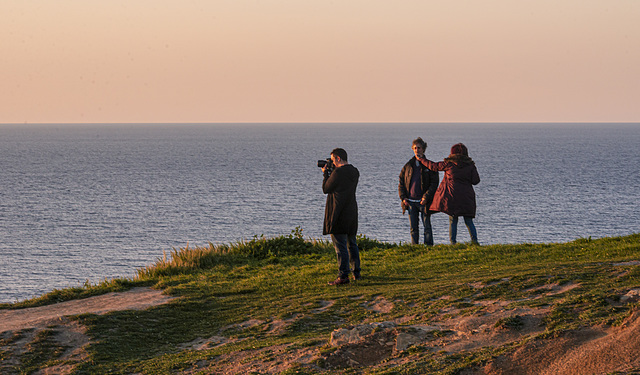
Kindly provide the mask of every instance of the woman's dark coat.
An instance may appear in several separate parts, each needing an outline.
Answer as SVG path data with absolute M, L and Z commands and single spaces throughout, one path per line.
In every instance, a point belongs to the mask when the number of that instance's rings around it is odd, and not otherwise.
M 467 156 L 460 154 L 450 155 L 450 156 L 441 162 L 434 162 L 424 159 L 420 160 L 423 165 L 432 170 L 439 171 L 444 171 L 444 177 L 435 193 L 434 198 L 428 210 L 436 212 L 443 212 L 451 216 L 458 216 L 475 217 L 476 213 L 476 205 L 475 194 L 473 186 L 480 182 L 480 178 L 474 162 Z
M 325 174 L 322 187 L 323 191 L 327 195 L 323 230 L 323 234 L 341 234 L 356 235 L 358 226 L 358 209 L 356 199 L 356 189 L 359 177 L 359 171 L 353 166 L 348 164 L 337 168 L 328 176 Z

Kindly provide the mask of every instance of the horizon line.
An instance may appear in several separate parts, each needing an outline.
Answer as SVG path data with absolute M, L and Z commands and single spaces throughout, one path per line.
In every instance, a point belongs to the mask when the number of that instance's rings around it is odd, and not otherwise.
M 237 124 L 241 125 L 258 124 L 454 124 L 551 124 L 640 124 L 640 121 L 280 121 L 266 121 L 262 122 L 258 121 L 231 121 L 229 122 L 14 122 L 0 123 L 0 126 L 5 125 L 226 125 Z

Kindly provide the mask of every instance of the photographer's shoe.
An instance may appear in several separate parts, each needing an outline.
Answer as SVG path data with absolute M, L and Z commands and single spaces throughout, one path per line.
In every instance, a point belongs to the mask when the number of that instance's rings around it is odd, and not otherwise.
M 337 278 L 336 280 L 328 282 L 328 285 L 332 286 L 336 286 L 348 284 L 350 282 L 348 278 Z

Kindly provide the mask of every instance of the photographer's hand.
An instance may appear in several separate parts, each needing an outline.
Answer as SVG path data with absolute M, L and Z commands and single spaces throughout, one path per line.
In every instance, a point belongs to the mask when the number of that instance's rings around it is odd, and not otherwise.
M 325 180 L 329 178 L 331 174 L 331 169 L 326 166 L 324 167 L 322 167 L 323 175 L 323 177 Z

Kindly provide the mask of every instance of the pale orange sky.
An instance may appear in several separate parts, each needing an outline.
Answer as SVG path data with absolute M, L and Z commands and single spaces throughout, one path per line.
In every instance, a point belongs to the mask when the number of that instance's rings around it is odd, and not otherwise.
M 465 0 L 334 0 L 193 0 L 0 0 L 0 123 L 173 122 L 554 122 L 640 122 L 640 0 Z

